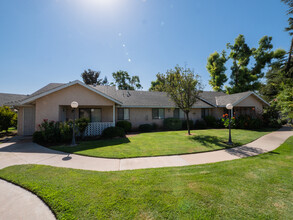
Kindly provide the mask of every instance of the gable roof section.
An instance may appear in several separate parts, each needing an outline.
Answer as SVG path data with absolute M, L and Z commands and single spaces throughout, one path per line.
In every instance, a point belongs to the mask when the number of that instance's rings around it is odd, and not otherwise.
M 110 100 L 118 104 L 122 104 L 121 102 L 96 89 L 95 89 L 90 86 L 83 83 L 78 80 L 66 84 L 52 83 L 51 83 L 37 91 L 25 99 L 21 101 L 20 102 L 21 105 L 29 103 L 35 100 L 50 94 L 66 88 L 70 86 L 78 84 Z
M 160 108 L 158 107 L 165 108 L 172 108 L 176 107 L 176 106 L 173 101 L 171 101 L 170 97 L 168 97 L 167 93 L 163 92 L 138 91 L 132 90 L 117 90 L 116 93 L 118 99 L 123 103 L 123 107 L 149 107 Z M 195 108 L 200 108 L 204 107 L 208 108 L 213 105 L 209 103 L 206 102 L 199 97 L 198 101 L 192 106 Z
M 6 105 L 10 105 L 13 104 L 13 103 L 23 99 L 27 97 L 27 95 L 17 94 L 4 93 L 0 93 L 0 106 Z
M 116 86 L 99 86 L 87 85 L 78 80 L 65 84 L 61 83 L 51 83 L 33 93 L 30 96 L 20 95 L 20 99 L 16 100 L 8 100 L 13 101 L 11 105 L 22 105 L 30 103 L 37 99 L 68 87 L 74 85 L 78 84 L 106 98 L 123 107 L 135 107 L 170 108 L 176 107 L 173 101 L 171 101 L 166 92 L 161 92 L 140 91 L 134 90 L 116 90 Z M 236 105 L 251 95 L 253 95 L 264 103 L 268 105 L 270 104 L 253 92 L 246 92 L 229 95 L 222 92 L 204 91 L 199 94 L 198 100 L 193 106 L 193 108 L 225 107 L 229 103 Z M 1 94 L 0 96 L 0 106 L 1 104 Z
M 253 95 L 264 103 L 269 106 L 270 104 L 263 99 L 259 96 L 253 92 L 251 91 L 246 92 L 238 93 L 230 95 L 225 95 L 216 97 L 216 102 L 217 106 L 221 107 L 225 107 L 228 103 L 230 103 L 234 106 L 235 106 L 245 99 L 251 95 Z

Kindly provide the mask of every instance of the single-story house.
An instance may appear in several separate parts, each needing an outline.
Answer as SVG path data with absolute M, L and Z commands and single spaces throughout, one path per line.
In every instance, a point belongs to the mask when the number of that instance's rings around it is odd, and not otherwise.
M 122 120 L 127 120 L 131 122 L 133 127 L 135 128 L 142 124 L 150 124 L 155 123 L 159 126 L 162 126 L 164 118 L 174 117 L 184 119 L 184 113 L 175 106 L 165 92 L 134 91 L 122 90 L 118 90 L 113 86 L 103 86 L 87 85 L 77 80 L 66 84 L 56 83 L 51 83 L 42 88 L 30 95 L 17 99 L 11 100 L 5 104 L 18 109 L 18 135 L 32 135 L 34 131 L 38 129 L 38 125 L 42 123 L 44 119 L 59 121 L 66 121 L 74 118 L 75 113 L 75 118 L 86 117 L 90 119 L 90 123 L 86 131 L 86 135 L 96 135 L 101 133 L 103 129 L 110 126 L 114 126 L 117 121 Z M 266 101 L 253 92 L 246 92 L 230 95 L 220 92 L 211 92 L 203 91 L 199 96 L 190 113 L 190 119 L 194 121 L 203 118 L 204 116 L 211 115 L 217 118 L 221 118 L 226 111 L 225 105 L 231 102 L 234 107 L 234 114 L 261 114 L 264 106 L 269 105 Z M 78 107 L 76 111 L 72 111 L 71 104 L 74 101 L 78 102 Z

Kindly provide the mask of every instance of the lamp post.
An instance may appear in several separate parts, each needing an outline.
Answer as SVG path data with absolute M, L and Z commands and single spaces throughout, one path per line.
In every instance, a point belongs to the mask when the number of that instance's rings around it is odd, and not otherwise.
M 73 134 L 71 146 L 76 146 L 75 137 L 75 110 L 78 106 L 78 102 L 74 101 L 71 103 L 71 106 L 73 110 Z
M 230 145 L 234 144 L 232 143 L 231 134 L 231 118 L 233 106 L 230 102 L 229 104 L 226 105 L 226 107 L 229 111 L 230 109 L 229 116 L 229 139 L 228 144 Z

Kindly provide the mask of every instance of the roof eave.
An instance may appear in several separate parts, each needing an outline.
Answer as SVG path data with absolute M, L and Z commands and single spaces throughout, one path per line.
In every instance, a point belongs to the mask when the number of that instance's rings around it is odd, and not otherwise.
M 53 89 L 40 94 L 30 98 L 24 100 L 20 102 L 20 105 L 23 105 L 31 102 L 35 100 L 50 94 L 54 92 L 56 92 L 63 89 L 73 85 L 78 84 L 85 87 L 94 92 L 112 101 L 117 104 L 121 105 L 123 104 L 119 101 L 103 93 L 98 90 L 94 89 L 91 87 L 83 83 L 78 80 L 76 80 L 74 81 L 63 85 Z

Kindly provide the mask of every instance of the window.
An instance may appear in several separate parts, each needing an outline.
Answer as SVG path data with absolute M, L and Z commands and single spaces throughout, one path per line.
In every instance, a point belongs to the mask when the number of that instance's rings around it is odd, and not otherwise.
M 212 114 L 210 114 L 211 112 L 211 110 L 209 109 L 204 108 L 202 109 L 201 110 L 201 118 L 203 118 Z
M 87 118 L 91 121 L 89 122 L 101 122 L 101 109 L 97 108 L 80 108 L 79 111 L 79 118 Z
M 129 110 L 130 109 L 124 108 L 119 108 L 118 111 L 118 120 L 128 120 L 130 119 Z
M 183 110 L 182 110 L 178 108 L 174 109 L 174 110 L 173 114 L 174 112 L 173 117 L 175 118 L 184 119 L 184 115 L 185 117 Z
M 152 109 L 152 118 L 155 119 L 164 119 L 165 117 L 165 110 L 163 109 L 155 108 L 157 109 Z

